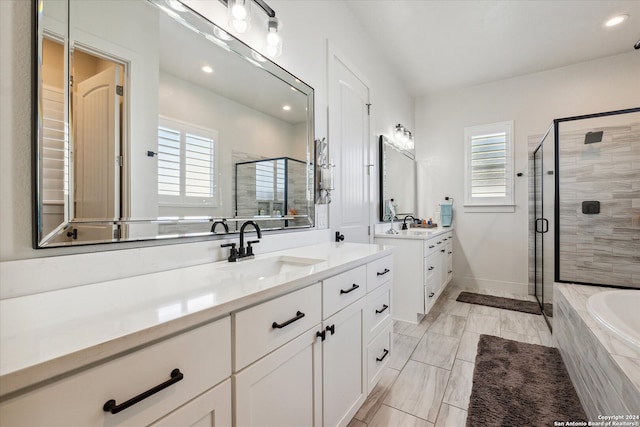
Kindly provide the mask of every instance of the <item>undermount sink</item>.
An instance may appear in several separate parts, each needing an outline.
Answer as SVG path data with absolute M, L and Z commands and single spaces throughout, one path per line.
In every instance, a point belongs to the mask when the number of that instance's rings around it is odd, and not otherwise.
M 255 278 L 259 279 L 271 276 L 275 276 L 292 272 L 298 272 L 317 264 L 325 261 L 324 259 L 320 259 L 291 256 L 278 256 L 269 258 L 253 259 L 229 264 L 219 269 L 232 273 L 239 278 L 250 279 Z

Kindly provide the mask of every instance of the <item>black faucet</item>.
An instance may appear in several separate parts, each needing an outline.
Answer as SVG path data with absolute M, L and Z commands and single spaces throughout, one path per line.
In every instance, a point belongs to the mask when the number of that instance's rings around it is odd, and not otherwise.
M 229 229 L 226 223 L 226 220 L 222 219 L 224 220 L 218 220 L 214 221 L 211 227 L 211 233 L 215 233 L 216 226 L 218 225 L 222 225 L 226 233 L 229 233 Z
M 406 222 L 407 218 L 412 218 L 412 219 L 415 223 L 415 217 L 411 215 L 406 215 L 403 221 L 402 230 L 408 230 Z
M 245 228 L 250 225 L 253 226 L 257 234 L 258 239 L 262 238 L 260 227 L 253 221 L 245 221 L 241 227 L 240 232 L 240 244 L 238 250 L 235 243 L 230 243 L 221 245 L 221 247 L 231 247 L 230 251 L 230 255 L 228 258 L 228 262 L 237 262 L 242 260 L 254 258 L 254 256 L 252 244 L 259 243 L 259 240 L 248 241 L 246 249 L 244 246 L 244 238 Z

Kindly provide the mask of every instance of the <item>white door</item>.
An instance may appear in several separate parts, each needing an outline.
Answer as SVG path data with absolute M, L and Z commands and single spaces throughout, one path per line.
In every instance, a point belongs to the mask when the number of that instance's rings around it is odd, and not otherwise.
M 75 187 L 73 219 L 111 219 L 120 217 L 120 161 L 120 101 L 116 89 L 120 83 L 121 65 L 115 65 L 79 83 L 75 98 L 76 102 L 75 109 L 74 168 L 75 172 L 74 181 Z M 112 227 L 100 225 L 92 226 L 84 225 L 78 229 L 84 239 L 111 239 Z
M 334 183 L 335 189 L 332 195 L 333 201 L 330 206 L 330 224 L 332 232 L 337 236 L 344 235 L 344 241 L 366 243 L 371 242 L 370 229 L 370 188 L 369 173 L 370 163 L 369 96 L 369 89 L 357 75 L 345 65 L 346 64 L 332 51 L 330 55 L 331 67 L 330 75 L 329 142 L 330 156 L 337 163 Z

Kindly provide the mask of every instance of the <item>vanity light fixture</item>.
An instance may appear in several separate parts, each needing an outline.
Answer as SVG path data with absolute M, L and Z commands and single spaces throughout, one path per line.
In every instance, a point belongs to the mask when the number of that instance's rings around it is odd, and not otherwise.
M 227 7 L 229 18 L 229 26 L 239 33 L 245 33 L 250 30 L 251 12 L 251 3 L 255 3 L 267 14 L 267 33 L 263 50 L 266 55 L 270 57 L 276 57 L 281 55 L 282 49 L 282 38 L 280 34 L 281 25 L 274 10 L 266 4 L 265 0 L 218 0 Z
M 391 140 L 393 145 L 400 150 L 409 151 L 413 150 L 415 146 L 414 143 L 414 139 L 411 132 L 401 124 L 397 124 L 394 132 L 394 136 Z
M 612 17 L 604 23 L 606 27 L 612 27 L 620 24 L 630 17 L 629 16 L 628 14 L 623 14 Z

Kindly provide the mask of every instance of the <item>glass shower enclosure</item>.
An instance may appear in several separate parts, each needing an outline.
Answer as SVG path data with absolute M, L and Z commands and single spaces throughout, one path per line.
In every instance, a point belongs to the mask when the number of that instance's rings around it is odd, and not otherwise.
M 553 312 L 553 282 L 640 289 L 640 108 L 629 109 L 557 119 L 535 146 L 530 157 L 530 195 L 530 248 L 533 260 L 530 269 L 530 282 L 545 318 L 551 328 Z

